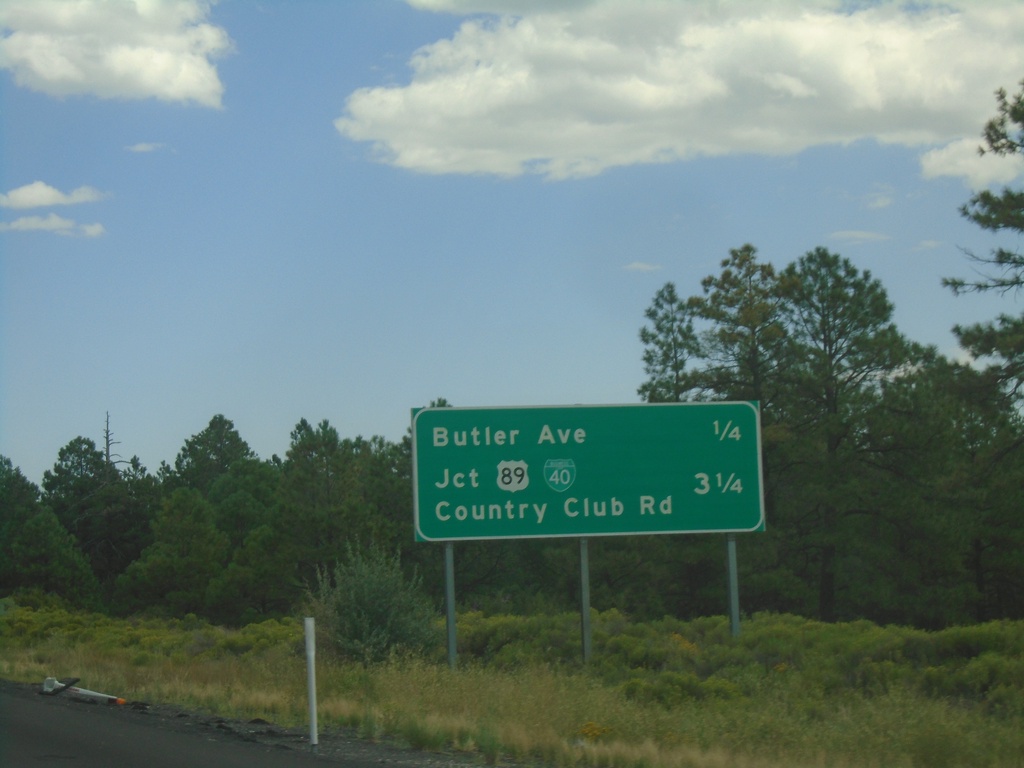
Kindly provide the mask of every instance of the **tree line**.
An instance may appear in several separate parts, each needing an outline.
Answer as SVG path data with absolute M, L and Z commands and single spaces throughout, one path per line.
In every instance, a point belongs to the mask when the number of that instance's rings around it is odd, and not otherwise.
M 645 376 L 637 394 L 646 402 L 749 400 L 760 403 L 767 531 L 739 537 L 742 610 L 789 612 L 830 621 L 860 618 L 932 628 L 995 618 L 1024 618 L 1024 521 L 1019 502 L 1023 479 L 1024 315 L 953 329 L 974 364 L 959 363 L 905 337 L 893 322 L 893 307 L 881 282 L 842 256 L 819 247 L 778 268 L 747 244 L 737 248 L 686 297 L 669 281 L 653 297 L 640 332 Z M 352 547 L 385 547 L 438 598 L 444 593 L 441 548 L 412 541 L 411 440 L 343 438 L 328 421 L 297 423 L 284 458 L 256 456 L 228 418 L 218 414 L 153 474 L 138 461 L 118 458 L 108 420 L 101 445 L 79 436 L 63 447 L 38 488 L 7 457 L 0 457 L 0 594 L 53 593 L 73 605 L 117 613 L 195 614 L 236 625 L 296 611 L 320 570 Z M 591 540 L 591 604 L 598 609 L 617 608 L 640 619 L 718 614 L 725 610 L 724 546 L 717 536 L 639 536 Z M 577 604 L 579 575 L 574 542 L 560 540 L 460 542 L 456 549 L 457 597 L 466 608 L 506 612 L 572 610 Z M 1024 253 L 999 247 L 987 255 L 968 254 L 980 277 L 945 281 L 952 291 L 1005 291 L 1024 287 Z M 997 93 L 997 115 L 985 126 L 983 152 L 1024 157 L 1024 81 L 1018 94 Z M 1024 192 L 979 192 L 960 213 L 986 230 L 1024 234 Z

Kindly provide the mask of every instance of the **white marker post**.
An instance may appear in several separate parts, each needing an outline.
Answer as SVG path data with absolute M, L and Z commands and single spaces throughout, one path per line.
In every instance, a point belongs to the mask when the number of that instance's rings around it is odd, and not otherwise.
M 310 724 L 310 745 L 312 753 L 318 752 L 317 706 L 316 689 L 315 666 L 315 619 L 307 616 L 304 621 L 307 668 L 308 701 Z

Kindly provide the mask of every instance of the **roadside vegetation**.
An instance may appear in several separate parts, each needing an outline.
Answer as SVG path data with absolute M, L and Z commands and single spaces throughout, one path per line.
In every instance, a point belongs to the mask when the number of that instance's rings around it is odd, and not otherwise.
M 438 625 L 438 642 L 419 655 L 396 653 L 370 664 L 335 653 L 328 637 L 317 656 L 320 729 L 353 728 L 362 738 L 394 740 L 424 750 L 468 753 L 487 763 L 520 762 L 559 766 L 674 768 L 841 766 L 929 767 L 958 766 L 1024 766 L 1024 621 L 997 621 L 933 632 L 858 622 L 827 624 L 787 615 L 758 615 L 744 622 L 740 638 L 732 639 L 726 617 L 637 622 L 614 610 L 592 613 L 594 657 L 586 667 L 580 661 L 578 614 L 515 616 L 465 612 L 458 619 L 459 665 L 449 670 Z M 0 617 L 0 678 L 39 684 L 45 676 L 78 676 L 91 688 L 137 700 L 173 704 L 227 717 L 261 717 L 286 726 L 306 724 L 305 664 L 302 620 L 288 617 L 226 630 L 189 615 L 183 619 L 117 619 L 101 614 L 69 611 L 49 600 L 23 606 L 6 599 Z

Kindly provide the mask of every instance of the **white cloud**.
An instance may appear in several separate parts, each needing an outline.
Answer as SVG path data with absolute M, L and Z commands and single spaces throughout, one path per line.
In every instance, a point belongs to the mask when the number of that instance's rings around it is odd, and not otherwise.
M 865 198 L 866 206 L 870 209 L 883 209 L 892 205 L 893 201 L 893 190 L 891 186 L 887 185 L 876 185 L 876 188 Z
M 602 0 L 550 3 L 530 0 L 410 0 L 413 5 L 430 10 L 489 15 L 468 17 L 453 36 L 423 47 L 410 59 L 411 79 L 407 85 L 362 88 L 351 94 L 335 128 L 345 137 L 369 143 L 384 162 L 426 173 L 541 174 L 553 179 L 597 174 L 611 167 L 737 153 L 785 154 L 824 144 L 843 144 L 864 139 L 924 148 L 976 135 L 995 109 L 994 89 L 1014 87 L 1024 69 L 1024 3 L 1005 0 L 905 3 L 892 0 L 860 5 L 834 0 L 719 3 L 715 0 Z
M 101 223 L 94 223 L 92 224 L 85 224 L 80 227 L 81 234 L 86 237 L 96 237 L 105 234 L 105 229 Z
M 36 181 L 12 190 L 6 194 L 0 193 L 0 207 L 12 209 L 26 209 L 80 204 L 99 201 L 105 197 L 104 193 L 90 186 L 81 186 L 67 194 L 41 181 Z M 10 222 L 0 222 L 0 232 L 16 232 L 47 231 L 68 236 L 95 237 L 105 234 L 105 229 L 101 223 L 81 224 L 53 213 L 44 216 L 36 215 L 20 217 Z
M 232 45 L 224 29 L 205 22 L 211 3 L 201 0 L 4 0 L 0 5 L 0 67 L 12 71 L 16 84 L 54 96 L 90 94 L 105 98 L 156 98 L 168 101 L 192 102 L 211 107 L 220 107 L 223 88 L 212 59 L 229 51 Z
M 5 194 L 0 193 L 0 207 L 16 209 L 24 209 L 62 205 L 69 205 L 93 202 L 103 199 L 104 194 L 95 188 L 88 186 L 82 186 L 66 194 L 41 181 L 36 181 L 29 184 L 16 188 Z
M 1018 155 L 1003 157 L 989 153 L 982 155 L 978 152 L 981 142 L 977 139 L 960 139 L 940 148 L 925 153 L 921 159 L 922 174 L 927 179 L 943 176 L 962 177 L 971 188 L 977 190 L 993 185 L 1007 185 L 1024 172 L 1024 158 Z
M 136 144 L 125 147 L 126 151 L 134 153 L 149 153 L 158 151 L 163 149 L 167 146 L 163 143 L 141 142 Z
M 72 220 L 51 213 L 46 216 L 29 216 L 21 217 L 11 222 L 0 222 L 0 232 L 16 232 L 47 231 L 68 236 L 96 237 L 106 233 L 101 223 L 81 225 Z
M 73 230 L 75 226 L 75 222 L 52 213 L 47 216 L 30 216 L 22 217 L 11 222 L 0 222 L 0 231 L 46 231 L 65 232 Z

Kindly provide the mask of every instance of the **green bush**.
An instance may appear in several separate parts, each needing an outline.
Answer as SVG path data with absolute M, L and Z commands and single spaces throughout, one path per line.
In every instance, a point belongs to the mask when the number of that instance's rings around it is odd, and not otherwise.
M 579 616 L 575 614 L 516 616 L 504 614 L 489 616 L 477 611 L 459 614 L 457 635 L 459 654 L 505 670 L 537 661 L 549 664 L 578 664 L 581 652 Z
M 341 656 L 366 664 L 381 662 L 396 653 L 422 654 L 442 641 L 436 612 L 422 592 L 420 578 L 406 579 L 401 569 L 398 554 L 390 555 L 380 547 L 372 546 L 365 553 L 350 546 L 343 561 L 338 562 L 333 569 L 319 569 L 315 586 L 308 593 L 310 613 L 315 617 L 325 639 Z
M 1018 657 L 1003 656 L 993 651 L 986 651 L 966 663 L 948 662 L 941 666 L 925 669 L 921 679 L 920 689 L 926 696 L 981 704 L 986 711 L 1003 715 L 1017 715 L 1024 712 L 1024 660 Z
M 627 698 L 646 703 L 657 703 L 667 708 L 671 708 L 689 700 L 699 700 L 705 698 L 706 692 L 699 678 L 689 673 L 663 672 L 658 674 L 632 678 L 620 688 Z

